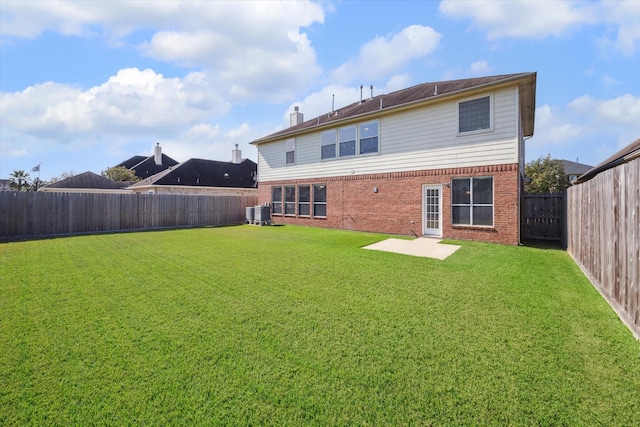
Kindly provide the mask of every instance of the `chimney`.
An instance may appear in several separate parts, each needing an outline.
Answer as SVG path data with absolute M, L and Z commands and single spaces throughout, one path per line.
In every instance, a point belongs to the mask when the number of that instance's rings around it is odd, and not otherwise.
M 159 147 L 159 143 L 157 143 L 157 144 L 154 148 L 154 156 L 155 164 L 159 166 L 162 165 L 162 151 L 160 145 Z
M 242 150 L 238 149 L 238 144 L 235 144 L 235 148 L 236 149 L 232 150 L 232 163 L 236 164 L 240 164 L 242 161 L 242 156 L 241 151 Z
M 303 122 L 303 114 L 299 112 L 299 107 L 295 106 L 297 107 L 294 107 L 294 113 L 291 113 L 290 118 L 290 127 L 292 127 Z

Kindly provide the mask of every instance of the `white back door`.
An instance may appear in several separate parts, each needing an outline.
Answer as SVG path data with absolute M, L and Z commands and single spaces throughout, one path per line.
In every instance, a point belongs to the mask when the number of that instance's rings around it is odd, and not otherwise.
M 442 237 L 442 185 L 423 185 L 423 235 Z

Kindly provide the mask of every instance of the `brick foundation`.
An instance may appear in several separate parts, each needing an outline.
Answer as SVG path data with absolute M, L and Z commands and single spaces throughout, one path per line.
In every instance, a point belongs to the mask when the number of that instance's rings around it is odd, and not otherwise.
M 327 218 L 319 218 L 273 215 L 272 219 L 275 224 L 289 224 L 405 235 L 422 236 L 422 185 L 427 184 L 450 184 L 452 178 L 490 176 L 494 177 L 494 227 L 451 226 L 451 187 L 442 186 L 442 237 L 450 239 L 473 240 L 514 245 L 519 244 L 519 173 L 517 164 L 487 166 L 431 170 L 296 180 L 260 182 L 258 194 L 260 204 L 271 203 L 271 187 L 275 185 L 295 185 L 323 183 L 327 185 Z M 377 186 L 377 194 L 372 190 Z

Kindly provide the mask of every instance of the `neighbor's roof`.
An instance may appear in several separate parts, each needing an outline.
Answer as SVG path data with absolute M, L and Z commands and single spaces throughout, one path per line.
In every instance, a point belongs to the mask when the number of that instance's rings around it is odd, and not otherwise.
M 169 186 L 190 186 L 213 187 L 246 188 L 254 188 L 256 183 L 255 178 L 257 170 L 257 164 L 249 159 L 244 159 L 241 163 L 237 163 L 200 159 L 190 159 L 178 165 L 165 170 L 155 175 L 133 184 L 130 188 L 164 185 Z
M 620 150 L 579 177 L 574 184 L 578 184 L 589 180 L 601 172 L 612 168 L 636 158 L 640 157 L 640 138 Z
M 87 171 L 45 186 L 45 188 L 52 188 L 69 189 L 73 188 L 80 189 L 121 189 L 129 185 L 130 182 L 119 183 L 103 176 Z
M 142 179 L 152 176 L 170 167 L 177 165 L 177 161 L 162 153 L 162 164 L 158 166 L 155 162 L 155 158 L 153 155 L 148 157 L 140 156 L 135 156 L 115 166 L 116 167 L 123 166 L 133 171 L 135 175 Z
M 354 103 L 274 133 L 254 141 L 250 143 L 257 145 L 291 135 L 308 132 L 318 128 L 328 127 L 344 121 L 373 116 L 377 116 L 412 106 L 463 94 L 469 92 L 515 82 L 519 83 L 521 95 L 525 101 L 521 108 L 524 113 L 523 128 L 524 136 L 532 136 L 534 128 L 536 73 L 531 72 L 464 79 L 424 83 L 387 94 L 383 94 Z
M 132 168 L 135 166 L 148 158 L 147 156 L 143 156 L 137 155 L 138 156 L 134 156 L 129 159 L 124 161 L 114 167 L 124 167 L 128 169 Z
M 566 160 L 562 160 L 564 166 L 565 174 L 568 175 L 581 175 L 589 170 L 594 166 L 579 163 Z

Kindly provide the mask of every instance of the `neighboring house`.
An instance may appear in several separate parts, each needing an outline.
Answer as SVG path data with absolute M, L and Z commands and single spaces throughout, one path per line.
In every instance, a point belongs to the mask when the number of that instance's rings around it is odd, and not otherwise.
M 14 190 L 12 189 L 10 184 L 11 182 L 11 180 L 7 179 L 0 179 L 0 191 L 10 191 Z
M 536 73 L 532 72 L 422 84 L 394 92 L 369 98 L 306 121 L 296 107 L 291 117 L 291 127 L 251 142 L 258 147 L 259 203 L 271 203 L 273 222 L 398 234 L 475 240 L 513 244 L 519 244 L 520 198 L 524 175 L 524 140 L 534 133 Z
M 256 182 L 257 164 L 249 159 L 242 159 L 240 149 L 236 148 L 233 152 L 233 160 L 228 162 L 200 159 L 190 159 L 130 186 L 129 189 L 138 193 L 173 194 L 234 195 L 253 195 L 257 194 Z
M 134 156 L 129 159 L 124 161 L 114 167 L 124 167 L 134 172 L 136 176 L 142 180 L 165 170 L 178 164 L 178 162 L 163 153 L 158 142 L 154 148 L 154 155 L 146 157 L 144 156 Z
M 578 163 L 577 161 L 578 159 L 574 162 L 562 159 L 562 161 L 564 168 L 565 174 L 569 182 L 570 183 L 574 183 L 579 176 L 590 170 L 594 166 Z
M 80 192 L 85 193 L 116 193 L 131 194 L 131 191 L 126 189 L 132 182 L 117 182 L 103 176 L 87 171 L 42 187 L 37 191 L 44 192 L 72 192 L 76 193 Z

